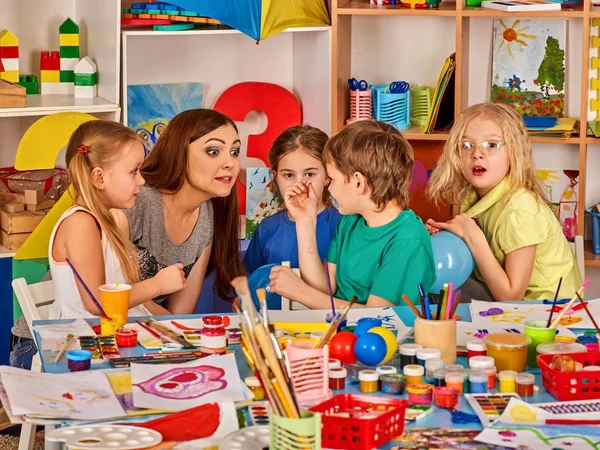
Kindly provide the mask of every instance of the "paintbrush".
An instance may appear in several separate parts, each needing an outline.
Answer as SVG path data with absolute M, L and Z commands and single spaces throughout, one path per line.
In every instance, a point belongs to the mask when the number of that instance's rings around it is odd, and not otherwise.
M 578 293 L 576 295 L 583 306 L 585 310 L 593 324 L 597 331 L 599 336 L 600 336 L 600 329 L 598 325 L 587 307 L 586 303 L 585 302 Z
M 58 354 L 55 359 L 55 362 L 59 362 L 59 361 L 68 347 L 68 346 L 70 342 L 74 337 L 74 334 L 68 334 L 65 341 L 60 350 Z
M 558 285 L 555 294 L 550 313 L 547 323 L 546 328 L 549 328 L 551 323 L 553 314 L 556 304 L 563 278 L 564 277 L 560 277 Z
M 154 319 L 146 319 L 144 322 L 147 326 L 161 333 L 165 336 L 170 339 L 174 342 L 178 343 L 184 348 L 188 348 L 193 349 L 196 347 L 190 343 L 183 337 L 171 330 L 164 326 L 160 324 Z
M 323 348 L 325 344 L 329 341 L 334 332 L 338 327 L 340 323 L 342 323 L 351 307 L 356 303 L 358 299 L 357 296 L 353 296 L 351 301 L 336 317 L 331 323 L 325 334 L 322 337 L 317 343 L 313 349 L 318 349 Z
M 336 313 L 333 294 L 332 289 L 327 259 L 325 259 L 324 264 L 325 271 L 327 280 L 328 290 L 331 304 L 332 312 L 332 318 L 335 317 Z
M 66 263 L 67 263 L 73 272 L 75 276 L 89 296 L 98 309 L 104 319 L 112 320 L 104 311 L 102 307 L 91 292 L 74 267 L 68 258 L 65 258 Z
M 171 340 L 164 336 L 158 333 L 138 320 L 136 320 L 136 323 L 141 326 L 144 330 L 148 331 L 151 335 L 158 339 L 163 344 L 172 342 Z
M 562 318 L 566 313 L 568 311 L 571 309 L 574 303 L 577 299 L 577 294 L 581 295 L 581 294 L 590 282 L 589 278 L 583 284 L 569 302 L 561 311 L 556 319 L 554 319 L 553 323 L 552 321 L 551 328 L 555 328 L 559 323 Z

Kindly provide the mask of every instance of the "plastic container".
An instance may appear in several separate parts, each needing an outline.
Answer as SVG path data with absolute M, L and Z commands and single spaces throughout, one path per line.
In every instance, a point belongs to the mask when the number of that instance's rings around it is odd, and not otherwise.
M 469 389 L 472 394 L 486 393 L 487 391 L 488 375 L 480 371 L 473 370 L 469 375 Z
M 417 405 L 430 405 L 432 402 L 432 394 L 433 386 L 429 384 L 422 383 L 418 384 L 409 384 L 406 388 L 408 395 L 408 399 L 410 404 Z
M 248 376 L 250 377 L 246 377 L 245 382 L 246 386 L 249 388 L 253 395 L 253 400 L 258 401 L 265 399 L 265 392 L 260 382 L 257 377 L 253 376 Z
M 395 373 L 391 374 L 384 374 L 380 376 L 380 389 L 382 393 L 389 395 L 399 395 L 403 394 L 406 386 L 405 379 L 404 375 Z
M 547 342 L 538 345 L 536 349 L 539 356 L 540 355 L 566 354 L 579 353 L 584 353 L 588 351 L 584 344 L 576 343 L 552 342 Z
M 438 358 L 433 358 L 431 359 L 427 359 L 425 363 L 425 378 L 428 383 L 433 382 L 434 378 L 434 374 L 435 370 L 439 369 L 444 367 L 444 363 L 442 359 Z
M 516 393 L 522 397 L 529 397 L 533 395 L 534 391 L 535 376 L 533 374 L 525 373 L 520 373 L 515 376 L 516 389 Z
M 424 371 L 425 371 L 423 367 L 419 365 L 406 365 L 403 370 L 405 377 L 407 385 L 414 384 L 419 384 L 423 382 Z
M 482 372 L 487 375 L 488 379 L 487 386 L 488 391 L 496 388 L 496 367 L 494 366 L 492 367 L 488 367 L 477 369 L 477 370 Z
M 412 365 L 417 364 L 417 359 L 416 357 L 417 351 L 423 348 L 421 345 L 415 344 L 402 344 L 399 346 L 400 360 L 400 365 L 402 369 L 407 365 Z
M 417 317 L 414 322 L 414 342 L 426 348 L 435 348 L 440 350 L 442 359 L 446 365 L 452 364 L 456 363 L 456 354 L 457 350 L 456 341 L 457 331 L 455 319 L 449 320 L 427 320 Z
M 344 368 L 329 368 L 329 388 L 332 390 L 341 390 L 345 389 L 345 383 L 347 374 L 347 370 Z
M 387 365 L 389 366 L 380 366 L 376 368 L 376 372 L 377 372 L 379 376 L 387 374 L 393 374 L 397 373 L 397 369 L 395 367 L 391 366 Z
M 313 412 L 302 410 L 300 412 L 301 418 L 297 419 L 293 419 L 279 416 L 273 413 L 270 414 L 270 441 L 269 449 L 282 450 L 321 450 L 321 415 Z
M 467 349 L 468 355 L 467 353 L 468 359 L 477 356 L 486 356 L 486 346 L 482 339 L 474 339 L 467 342 Z
M 592 252 L 595 254 L 600 254 L 600 213 L 592 211 L 586 210 L 585 213 L 586 215 L 590 216 L 591 220 L 592 228 Z
M 410 128 L 410 90 L 404 93 L 393 93 L 389 91 L 389 85 L 372 86 L 372 114 L 374 119 L 387 123 L 394 126 L 401 131 Z
M 546 327 L 547 322 L 546 320 L 538 321 L 529 321 L 524 324 L 524 334 L 531 338 L 532 342 L 529 346 L 528 353 L 528 365 L 532 367 L 537 367 L 537 361 L 536 363 L 537 353 L 536 349 L 539 344 L 554 341 L 556 336 L 556 327 Z
M 373 393 L 378 391 L 378 385 L 379 375 L 376 371 L 370 370 L 364 370 L 359 373 L 359 388 L 361 392 L 366 393 Z
M 459 391 L 459 395 L 462 395 L 463 391 L 463 387 L 465 378 L 465 372 L 448 372 L 445 376 L 445 381 L 446 387 L 451 388 L 457 389 Z
M 68 367 L 71 372 L 89 370 L 91 366 L 92 352 L 85 350 L 71 350 L 66 353 L 67 363 Z
M 313 407 L 311 411 L 320 413 L 322 424 L 322 444 L 324 448 L 355 450 L 368 450 L 381 447 L 394 437 L 399 436 L 403 433 L 405 420 L 405 411 L 409 404 L 407 400 L 381 396 L 368 396 L 345 394 L 337 395 L 322 403 Z M 344 417 L 338 413 L 342 411 L 362 411 L 375 411 L 382 412 L 371 417 Z
M 441 351 L 436 348 L 423 348 L 418 350 L 416 355 L 417 357 L 417 363 L 425 368 L 425 362 L 430 359 L 441 359 Z
M 537 360 L 540 370 L 543 384 L 547 391 L 560 401 L 573 400 L 588 400 L 600 398 L 600 371 L 594 371 L 562 372 L 552 369 L 550 366 L 553 356 L 552 354 L 544 355 L 539 354 Z M 569 355 L 576 361 L 581 363 L 584 368 L 588 366 L 600 366 L 600 352 L 587 352 L 585 353 L 573 353 Z
M 506 370 L 499 372 L 498 376 L 499 380 L 499 389 L 500 393 L 512 393 L 516 392 L 516 385 L 515 380 L 517 372 L 510 370 Z
M 476 357 L 469 358 L 468 363 L 469 361 L 469 366 L 471 369 L 475 369 L 488 368 L 494 367 L 494 359 L 488 356 L 474 356 Z
M 434 371 L 434 375 L 433 382 L 434 386 L 438 387 L 442 387 L 445 386 L 445 375 L 450 371 L 446 368 L 442 368 Z
M 459 392 L 456 388 L 441 387 L 433 387 L 433 397 L 434 403 L 437 407 L 442 408 L 453 410 L 456 406 L 458 402 Z
M 330 358 L 329 357 L 328 364 L 329 370 L 336 368 L 341 368 L 341 363 L 338 359 Z
M 531 343 L 531 338 L 522 334 L 510 333 L 493 333 L 485 336 L 484 341 L 486 345 L 486 351 L 487 355 L 493 358 L 498 371 L 507 370 L 514 370 L 518 372 L 524 371 L 527 366 L 527 360 L 528 348 Z
M 136 347 L 138 340 L 138 334 L 137 330 L 127 329 L 123 328 L 116 331 L 116 344 L 120 347 Z

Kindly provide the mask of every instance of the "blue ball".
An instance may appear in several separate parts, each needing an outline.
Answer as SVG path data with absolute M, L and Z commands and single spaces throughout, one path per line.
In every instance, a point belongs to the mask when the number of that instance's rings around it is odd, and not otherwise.
M 437 293 L 442 290 L 445 283 L 453 282 L 455 289 L 459 288 L 469 277 L 473 271 L 474 267 L 474 259 L 467 245 L 461 238 L 450 232 L 446 231 L 441 231 L 431 236 L 431 240 L 435 265 L 436 275 L 436 282 L 430 287 L 430 292 Z
M 380 335 L 373 333 L 365 333 L 358 337 L 354 347 L 355 355 L 360 362 L 368 366 L 374 366 L 380 363 L 385 358 L 387 351 L 387 346 L 384 339 Z
M 364 334 L 368 332 L 372 328 L 377 327 L 382 325 L 382 320 L 378 318 L 363 317 L 358 320 L 356 325 L 353 331 L 355 335 L 359 337 Z
M 277 264 L 268 264 L 257 269 L 249 276 L 248 281 L 249 289 L 256 308 L 260 311 L 260 304 L 255 291 L 260 288 L 264 288 L 267 293 L 266 297 L 268 309 L 273 310 L 281 310 L 281 296 L 270 292 L 270 273 L 272 268 L 279 265 Z

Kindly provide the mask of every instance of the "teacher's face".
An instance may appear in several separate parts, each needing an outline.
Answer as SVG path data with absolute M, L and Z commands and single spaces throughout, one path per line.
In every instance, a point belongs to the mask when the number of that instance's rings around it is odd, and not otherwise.
M 189 156 L 188 179 L 191 186 L 213 197 L 225 197 L 229 195 L 237 179 L 240 169 L 240 152 L 241 142 L 237 133 L 231 125 L 225 125 L 189 144 Z

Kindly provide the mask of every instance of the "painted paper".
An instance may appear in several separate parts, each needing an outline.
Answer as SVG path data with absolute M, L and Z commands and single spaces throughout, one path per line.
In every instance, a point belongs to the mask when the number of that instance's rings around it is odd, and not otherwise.
M 262 167 L 257 168 L 247 168 L 246 181 L 246 239 L 251 239 L 258 226 L 263 219 L 272 215 L 281 209 L 283 205 L 283 201 L 275 195 L 275 188 L 272 173 L 270 168 Z
M 566 26 L 566 20 L 547 20 L 515 19 L 507 17 L 494 20 L 493 31 L 493 59 L 491 97 L 492 102 L 502 102 L 512 107 L 520 114 L 526 116 L 564 116 L 565 82 Z
M 180 443 L 176 445 L 175 450 L 194 450 L 202 448 L 206 448 L 212 446 L 218 446 L 226 436 L 238 430 L 239 426 L 238 421 L 231 419 L 235 418 L 237 413 L 233 402 L 219 402 L 220 414 L 219 426 L 212 436 Z
M 524 324 L 511 323 L 509 324 L 488 324 L 484 326 L 478 325 L 472 322 L 457 321 L 457 341 L 456 345 L 460 347 L 466 347 L 467 341 L 478 338 L 483 339 L 487 334 L 504 332 L 522 334 L 524 333 Z M 576 335 L 566 327 L 561 326 L 557 326 L 557 336 L 567 336 L 575 339 Z
M 415 450 L 442 449 L 477 450 L 505 450 L 509 447 L 493 445 L 487 445 L 475 440 L 480 431 L 475 430 L 469 430 L 450 428 L 412 428 L 405 430 L 401 437 L 394 438 L 393 443 L 392 450 L 408 449 Z
M 131 377 L 131 373 L 129 369 L 122 369 L 124 370 L 119 370 L 104 372 L 107 378 L 113 391 L 126 414 L 131 417 L 166 413 L 169 411 L 154 409 L 136 408 L 133 403 L 133 398 Z

